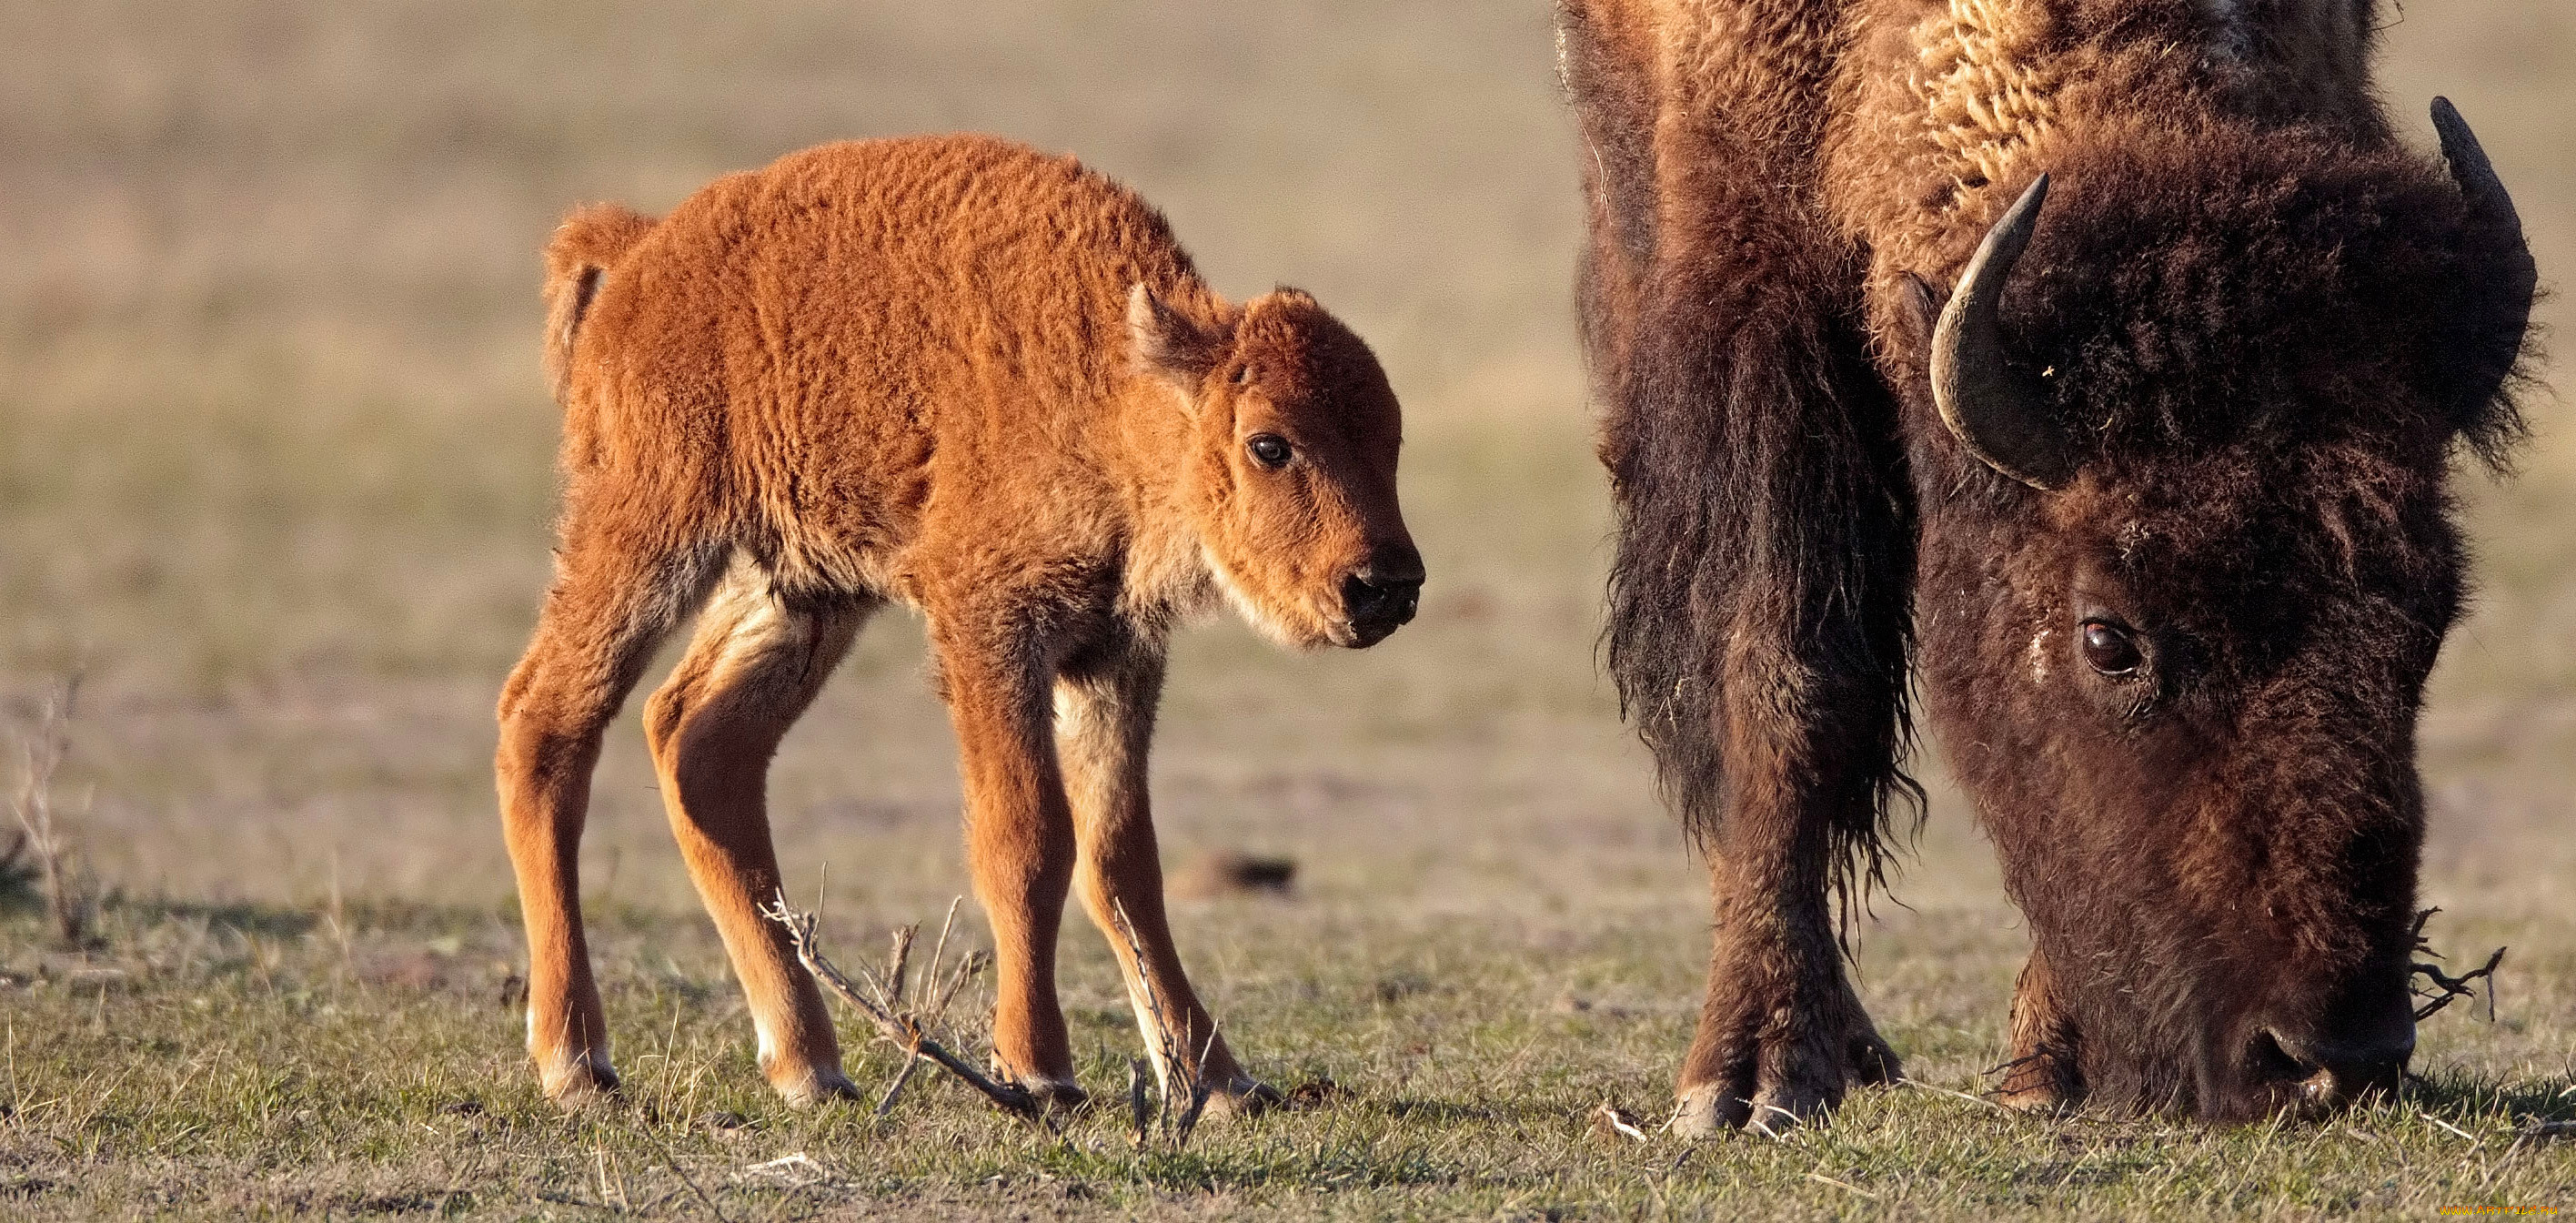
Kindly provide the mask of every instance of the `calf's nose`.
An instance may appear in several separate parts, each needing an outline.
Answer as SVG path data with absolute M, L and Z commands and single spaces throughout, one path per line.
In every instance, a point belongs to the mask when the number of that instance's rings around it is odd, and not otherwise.
M 1373 642 L 1412 620 L 1416 612 L 1424 573 L 1420 555 L 1408 543 L 1375 548 L 1366 562 L 1348 573 L 1340 583 L 1345 615 L 1362 638 Z
M 1358 572 L 1370 580 L 1382 583 L 1408 585 L 1418 589 L 1425 578 L 1424 564 L 1418 550 L 1408 542 L 1375 548 L 1369 562 Z
M 1375 627 L 1392 627 L 1408 623 L 1415 615 L 1421 583 L 1418 578 L 1408 580 L 1393 578 L 1363 572 L 1349 575 L 1343 580 L 1342 589 L 1346 614 L 1357 624 Z

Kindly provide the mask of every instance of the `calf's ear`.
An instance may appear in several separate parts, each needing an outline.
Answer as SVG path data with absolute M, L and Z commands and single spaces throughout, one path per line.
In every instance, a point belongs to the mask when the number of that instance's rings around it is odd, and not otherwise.
M 1225 357 L 1230 337 L 1189 317 L 1154 292 L 1148 285 L 1139 282 L 1130 289 L 1127 320 L 1133 355 L 1140 369 L 1168 382 L 1194 398 L 1202 383 Z

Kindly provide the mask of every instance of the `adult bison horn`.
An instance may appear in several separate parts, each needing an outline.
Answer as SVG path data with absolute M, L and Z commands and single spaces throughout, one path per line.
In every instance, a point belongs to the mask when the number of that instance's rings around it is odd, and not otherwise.
M 1996 470 L 2036 489 L 2054 489 L 2073 475 L 2072 446 L 2047 410 L 2043 387 L 2007 359 L 1999 310 L 2003 289 L 2033 233 L 2050 185 L 2042 174 L 1983 238 L 1933 331 L 1930 370 L 1935 403 L 1945 424 L 1971 453 Z
M 2538 283 L 2538 273 L 2513 202 L 2470 127 L 2447 98 L 2436 97 L 2430 109 L 2446 161 L 2481 232 L 2508 238 L 2509 250 L 2504 252 L 2501 293 L 2495 300 L 2506 304 L 2492 331 L 2485 333 L 2492 348 L 2481 354 L 2465 407 L 2474 412 L 2483 409 L 2512 371 L 2520 353 Z

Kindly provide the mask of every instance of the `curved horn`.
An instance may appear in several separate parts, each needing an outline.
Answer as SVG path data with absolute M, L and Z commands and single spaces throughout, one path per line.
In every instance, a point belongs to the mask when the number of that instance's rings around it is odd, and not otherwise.
M 2502 299 L 2511 304 L 2490 353 L 2482 353 L 2483 363 L 2465 407 L 2472 411 L 2483 409 L 2512 371 L 2519 358 L 2538 284 L 2538 273 L 2513 202 L 2470 127 L 2447 98 L 2436 97 L 2430 108 L 2445 158 L 2474 219 L 2486 233 L 2511 235 L 2511 249 L 2500 271 L 2506 282 Z
M 1945 424 L 1972 454 L 2001 473 L 2042 491 L 2059 487 L 2073 475 L 2074 461 L 2068 441 L 2046 409 L 2043 388 L 2010 365 L 2005 355 L 1999 307 L 2003 289 L 2033 233 L 2050 184 L 2043 173 L 1993 226 L 1975 253 L 1934 329 L 1930 367 L 1934 401 Z

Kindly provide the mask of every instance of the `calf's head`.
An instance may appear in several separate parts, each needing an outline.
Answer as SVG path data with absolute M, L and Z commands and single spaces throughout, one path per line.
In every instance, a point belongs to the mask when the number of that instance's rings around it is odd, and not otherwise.
M 1395 483 L 1401 436 L 1399 405 L 1381 368 L 1364 342 L 1302 291 L 1282 289 L 1203 319 L 1138 284 L 1130 293 L 1129 332 L 1138 366 L 1180 393 L 1188 414 L 1187 444 L 1171 460 L 1211 572 L 1243 616 L 1286 645 L 1368 647 L 1413 619 L 1425 570 L 1401 516 Z
M 2225 132 L 2139 132 L 2131 143 L 2064 151 L 2055 202 L 2044 177 L 1988 233 L 1945 304 L 1925 280 L 1899 277 L 1896 334 L 1930 374 L 1907 408 L 1922 525 L 1916 618 L 1925 695 L 1947 753 L 1993 838 L 2036 944 L 2014 1011 L 2022 1090 L 2229 1119 L 2331 1107 L 2397 1080 L 2414 1046 L 2408 967 L 2423 805 L 2413 751 L 2421 691 L 2463 597 L 2463 550 L 2449 516 L 2448 465 L 2460 442 L 2492 458 L 2518 428 L 2509 398 L 2534 288 L 2533 266 L 2505 192 L 2458 116 L 2437 105 L 2450 173 L 2398 151 L 2358 153 L 2324 140 Z

